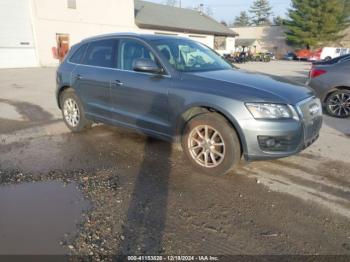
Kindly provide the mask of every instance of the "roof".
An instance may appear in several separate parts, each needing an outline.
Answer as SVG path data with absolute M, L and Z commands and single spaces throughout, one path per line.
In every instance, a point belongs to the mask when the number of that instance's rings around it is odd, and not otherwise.
M 239 39 L 239 38 L 235 40 L 235 42 L 236 46 L 249 47 L 254 45 L 255 43 L 256 45 L 257 39 Z
M 175 7 L 138 0 L 135 0 L 135 22 L 138 27 L 145 29 L 162 30 L 182 32 L 189 33 L 206 34 L 222 36 L 237 36 L 236 33 L 220 23 L 206 15 L 194 10 Z

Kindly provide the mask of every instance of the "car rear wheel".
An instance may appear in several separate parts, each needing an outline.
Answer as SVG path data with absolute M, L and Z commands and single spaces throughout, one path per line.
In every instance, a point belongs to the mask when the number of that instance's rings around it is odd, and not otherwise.
M 335 92 L 330 95 L 329 96 L 326 101 L 326 109 L 328 114 L 335 117 L 341 118 L 345 118 L 350 117 L 350 91 L 348 90 L 340 90 Z
M 231 171 L 239 162 L 241 158 L 241 151 L 240 142 L 235 131 L 227 120 L 220 115 L 215 113 L 205 113 L 195 117 L 188 122 L 185 128 L 182 138 L 182 146 L 185 153 L 190 162 L 196 171 L 212 175 L 224 175 Z
M 72 89 L 68 89 L 64 91 L 64 92 L 61 96 L 61 107 L 63 119 L 65 123 L 70 130 L 74 132 L 80 132 L 92 126 L 92 122 L 87 119 L 86 119 L 84 110 L 81 102 L 77 95 L 76 95 Z

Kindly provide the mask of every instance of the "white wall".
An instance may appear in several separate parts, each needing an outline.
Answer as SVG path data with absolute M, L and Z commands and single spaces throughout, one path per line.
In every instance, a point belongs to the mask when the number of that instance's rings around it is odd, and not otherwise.
M 214 36 L 210 35 L 198 34 L 192 34 L 179 32 L 160 30 L 153 30 L 137 28 L 135 31 L 135 32 L 143 34 L 160 34 L 176 36 L 189 38 L 193 40 L 204 44 L 212 48 L 213 48 L 214 44 Z
M 52 51 L 52 47 L 56 47 L 56 34 L 69 34 L 70 38 L 70 46 L 88 37 L 100 34 L 119 32 L 126 32 L 135 31 L 136 27 L 134 21 L 134 0 L 76 0 L 77 9 L 71 9 L 67 8 L 67 0 L 31 0 L 32 14 L 37 46 L 37 49 L 40 65 L 47 66 L 55 65 L 59 62 L 53 58 Z
M 0 68 L 29 67 L 38 65 L 36 56 L 34 40 L 31 19 L 30 5 L 28 0 L 1 0 L 0 3 Z
M 68 34 L 71 46 L 85 38 L 101 34 L 121 32 L 157 33 L 167 33 L 190 38 L 196 41 L 203 43 L 212 48 L 214 45 L 214 35 L 194 34 L 156 30 L 146 30 L 140 29 L 135 25 L 134 16 L 134 0 L 76 0 L 76 9 L 69 9 L 67 5 L 67 0 L 0 0 L 0 67 L 54 66 L 58 64 L 58 60 L 53 57 L 52 48 L 57 46 L 56 38 L 56 34 Z M 227 50 L 220 51 L 220 53 L 229 53 L 234 46 L 234 38 L 227 38 Z M 20 43 L 26 43 L 22 46 Z
M 139 33 L 151 34 L 155 34 L 159 33 L 164 34 L 189 38 L 193 40 L 204 44 L 210 47 L 210 48 L 214 48 L 214 35 L 194 34 L 185 33 L 170 31 L 155 30 L 141 29 L 138 28 L 137 31 Z M 235 38 L 233 37 L 227 37 L 226 42 L 226 49 L 224 50 L 217 50 L 218 53 L 223 55 L 224 54 L 228 54 L 235 51 Z
M 255 39 L 259 40 L 261 47 L 261 52 L 271 51 L 269 52 L 276 51 L 279 55 L 283 55 L 286 52 L 291 49 L 286 43 L 286 37 L 284 33 L 285 29 L 281 26 L 251 26 L 249 27 L 238 27 L 230 28 L 234 31 L 239 34 L 238 38 L 243 39 Z
M 217 50 L 218 53 L 221 54 L 221 55 L 234 53 L 235 49 L 235 38 L 233 37 L 227 37 L 226 40 L 226 49 L 224 50 Z

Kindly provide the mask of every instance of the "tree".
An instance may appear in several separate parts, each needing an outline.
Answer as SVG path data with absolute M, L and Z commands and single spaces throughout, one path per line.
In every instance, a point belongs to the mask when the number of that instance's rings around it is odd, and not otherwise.
M 204 13 L 208 16 L 213 17 L 214 13 L 212 7 L 211 6 L 207 6 Z
M 164 3 L 166 5 L 168 5 L 174 7 L 178 5 L 178 1 L 176 0 L 165 0 Z
M 279 26 L 283 25 L 284 21 L 284 20 L 281 16 L 277 16 L 273 18 L 273 24 Z
M 344 15 L 343 13 L 345 22 L 349 27 L 350 25 L 350 0 L 344 0 Z
M 246 11 L 241 11 L 239 16 L 236 16 L 236 17 L 233 23 L 233 26 L 241 27 L 245 26 L 249 26 L 251 23 L 250 24 L 250 19 Z
M 228 27 L 228 25 L 226 21 L 222 20 L 220 23 L 225 26 Z
M 298 47 L 317 47 L 328 42 L 331 42 L 342 38 L 341 32 L 349 26 L 349 0 L 292 0 L 292 8 L 288 10 L 289 19 L 284 22 L 287 28 L 286 34 L 288 43 Z
M 249 11 L 252 15 L 252 21 L 254 25 L 264 25 L 271 24 L 270 17 L 272 14 L 272 8 L 268 0 L 255 0 L 252 5 Z
M 213 17 L 214 13 L 212 7 L 210 6 L 206 6 L 203 4 L 201 4 L 195 7 L 188 7 L 188 9 L 195 10 L 201 13 L 207 15 L 205 16 Z

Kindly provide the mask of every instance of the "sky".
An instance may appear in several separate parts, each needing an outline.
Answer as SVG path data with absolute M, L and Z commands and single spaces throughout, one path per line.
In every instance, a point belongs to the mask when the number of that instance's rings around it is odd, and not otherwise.
M 201 3 L 205 6 L 210 6 L 213 12 L 213 15 L 216 20 L 221 21 L 223 20 L 229 23 L 233 21 L 236 16 L 242 11 L 247 11 L 250 7 L 254 0 L 181 0 L 182 7 L 198 7 Z M 279 15 L 285 17 L 286 12 L 290 5 L 290 0 L 270 0 L 270 4 L 273 8 L 273 11 L 275 16 Z M 163 3 L 167 0 L 145 0 L 148 1 L 158 3 Z

